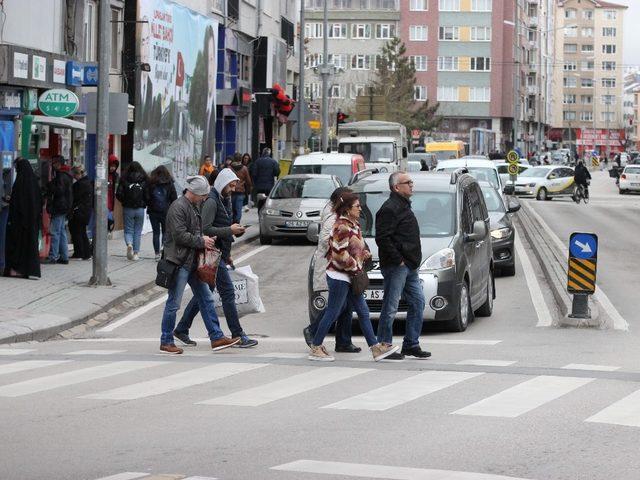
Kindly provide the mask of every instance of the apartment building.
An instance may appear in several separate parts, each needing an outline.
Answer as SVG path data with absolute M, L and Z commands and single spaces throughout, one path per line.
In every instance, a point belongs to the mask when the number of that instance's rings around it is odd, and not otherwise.
M 627 7 L 607 1 L 584 0 L 559 1 L 556 19 L 561 29 L 557 31 L 556 40 L 559 48 L 555 76 L 553 129 L 549 133 L 550 140 L 561 142 L 573 149 L 581 156 L 586 152 L 596 151 L 600 154 L 612 154 L 624 149 L 625 128 L 623 114 L 623 15 Z

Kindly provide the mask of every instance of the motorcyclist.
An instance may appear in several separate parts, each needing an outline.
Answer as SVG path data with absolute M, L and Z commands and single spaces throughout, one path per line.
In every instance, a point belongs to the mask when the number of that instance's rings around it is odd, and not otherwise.
M 589 197 L 588 186 L 591 179 L 590 173 L 584 165 L 583 160 L 579 160 L 575 166 L 574 177 L 575 184 L 583 187 L 584 197 L 587 198 Z

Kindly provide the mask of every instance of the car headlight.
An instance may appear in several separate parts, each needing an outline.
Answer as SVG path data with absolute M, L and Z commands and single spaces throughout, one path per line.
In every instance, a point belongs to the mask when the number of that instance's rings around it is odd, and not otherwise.
M 439 251 L 432 255 L 424 262 L 420 268 L 420 271 L 424 271 L 439 270 L 450 268 L 455 266 L 455 253 L 453 249 L 449 248 L 446 248 Z
M 273 216 L 278 215 L 280 214 L 279 210 L 273 209 L 265 209 L 264 212 L 265 215 L 269 215 Z
M 506 238 L 510 236 L 511 234 L 511 229 L 508 227 L 504 227 L 506 228 L 502 228 L 496 229 L 491 231 L 491 236 L 493 239 L 497 239 L 497 240 Z
M 536 185 L 536 183 L 530 183 L 528 186 L 531 188 L 535 187 Z

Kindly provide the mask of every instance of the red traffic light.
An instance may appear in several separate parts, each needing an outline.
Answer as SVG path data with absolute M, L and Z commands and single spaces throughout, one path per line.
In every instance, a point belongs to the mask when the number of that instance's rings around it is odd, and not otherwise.
M 350 116 L 346 114 L 341 112 L 338 112 L 337 115 L 337 123 L 339 124 L 346 123 L 346 119 Z

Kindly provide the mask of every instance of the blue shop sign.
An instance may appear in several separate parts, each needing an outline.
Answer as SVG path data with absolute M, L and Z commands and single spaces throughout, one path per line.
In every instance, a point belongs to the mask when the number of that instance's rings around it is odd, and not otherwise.
M 66 68 L 66 84 L 69 86 L 82 86 L 83 82 L 84 71 L 84 67 L 82 63 L 73 61 L 67 61 Z
M 84 64 L 84 76 L 82 84 L 84 86 L 98 86 L 98 64 Z

